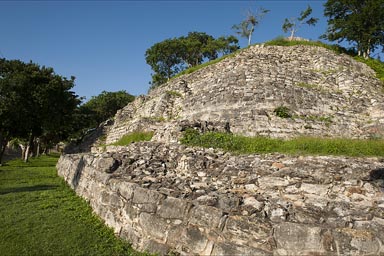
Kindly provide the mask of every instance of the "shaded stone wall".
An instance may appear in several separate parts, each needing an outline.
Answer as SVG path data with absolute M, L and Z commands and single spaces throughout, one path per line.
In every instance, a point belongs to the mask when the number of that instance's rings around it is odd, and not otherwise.
M 57 164 L 58 171 L 77 193 L 88 200 L 93 209 L 120 236 L 129 240 L 138 249 L 165 254 L 171 251 L 187 255 L 195 254 L 204 255 L 384 255 L 384 164 L 378 158 L 312 157 L 294 157 L 278 154 L 238 156 L 211 149 L 188 148 L 177 144 L 143 142 L 131 144 L 127 147 L 109 147 L 103 154 L 79 154 L 62 156 Z
M 374 71 L 364 64 L 357 62 L 347 55 L 339 55 L 321 47 L 303 46 L 284 47 L 276 46 L 253 46 L 243 50 L 234 57 L 225 59 L 220 62 L 189 74 L 171 80 L 162 86 L 153 90 L 146 96 L 142 96 L 117 113 L 115 124 L 108 136 L 107 143 L 115 141 L 126 133 L 137 129 L 141 120 L 161 121 L 160 127 L 168 121 L 183 120 L 194 120 L 218 122 L 229 122 L 233 133 L 251 136 L 258 135 L 285 138 L 303 135 L 360 138 L 379 137 L 383 135 L 384 105 L 381 82 L 375 78 Z M 280 106 L 286 106 L 293 118 L 280 118 L 275 115 L 274 110 Z M 150 128 L 156 131 L 156 126 Z

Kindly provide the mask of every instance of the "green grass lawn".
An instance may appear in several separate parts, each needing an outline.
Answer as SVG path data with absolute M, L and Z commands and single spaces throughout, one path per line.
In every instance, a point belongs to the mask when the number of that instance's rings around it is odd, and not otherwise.
M 201 134 L 197 131 L 190 129 L 185 132 L 181 142 L 186 145 L 195 146 L 218 148 L 231 152 L 243 154 L 264 153 L 283 153 L 293 155 L 329 155 L 340 156 L 363 157 L 384 157 L 384 140 L 380 139 L 374 140 L 360 140 L 340 138 L 328 138 L 302 137 L 286 140 L 263 137 L 248 137 L 224 133 L 210 132 Z
M 45 156 L 32 159 L 27 163 L 17 160 L 10 161 L 0 168 L 0 255 L 39 255 L 66 255 L 143 255 L 132 250 L 129 244 L 115 237 L 112 230 L 106 227 L 100 219 L 93 214 L 89 205 L 72 191 L 61 178 L 57 176 L 55 165 L 58 160 L 58 156 Z

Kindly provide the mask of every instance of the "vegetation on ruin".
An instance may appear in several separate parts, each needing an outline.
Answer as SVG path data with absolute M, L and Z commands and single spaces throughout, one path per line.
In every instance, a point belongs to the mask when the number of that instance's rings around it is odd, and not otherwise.
M 248 137 L 226 133 L 209 132 L 202 134 L 195 130 L 190 129 L 185 132 L 181 142 L 190 146 L 198 146 L 210 148 L 218 148 L 230 152 L 243 154 L 264 153 L 275 153 L 275 152 L 294 155 L 327 155 L 342 156 L 361 157 L 384 156 L 384 140 L 364 140 L 337 138 L 336 139 L 326 138 L 303 137 L 287 140 L 262 137 Z
M 137 131 L 138 132 L 134 132 L 124 135 L 121 139 L 111 145 L 118 146 L 125 146 L 130 144 L 134 142 L 146 141 L 150 141 L 152 138 L 154 133 L 153 132 L 149 132 Z
M 362 57 L 356 56 L 355 55 L 354 59 L 360 62 L 364 63 L 374 70 L 376 73 L 376 77 L 381 80 L 384 86 L 384 62 L 381 61 L 377 59 L 368 58 L 368 59 Z
M 284 37 L 280 36 L 272 40 L 265 42 L 264 45 L 269 46 L 294 46 L 299 45 L 316 46 L 328 49 L 333 51 L 339 54 L 343 53 L 351 55 L 354 55 L 354 51 L 349 51 L 346 49 L 338 45 L 332 45 L 324 43 L 320 41 L 299 40 L 290 40 Z
M 145 54 L 145 59 L 148 65 L 150 65 L 153 71 L 151 84 L 151 88 L 161 85 L 182 71 L 188 68 L 197 66 L 207 61 L 216 59 L 220 56 L 231 53 L 239 49 L 238 40 L 237 38 L 233 36 L 214 38 L 214 37 L 203 32 L 189 32 L 188 35 L 176 38 L 171 38 L 155 44 L 148 49 Z
M 92 213 L 92 209 L 86 201 L 77 196 L 73 190 L 69 188 L 62 178 L 58 177 L 55 166 L 59 156 L 50 155 L 31 159 L 28 163 L 18 160 L 13 160 L 0 167 L 0 249 L 1 255 L 102 255 L 144 255 L 134 251 L 128 243 L 115 237 L 112 229 L 106 227 L 101 219 Z
M 199 65 L 191 67 L 182 71 L 173 77 L 171 79 L 179 77 L 183 75 L 190 74 L 205 67 L 218 63 L 227 58 L 229 58 L 233 57 L 242 50 L 238 50 L 230 54 L 225 55 L 219 58 L 206 62 L 203 63 Z
M 384 83 L 384 63 L 378 59 L 370 58 L 365 58 L 358 56 L 355 51 L 350 49 L 346 49 L 338 45 L 331 45 L 318 41 L 295 40 L 289 40 L 283 37 L 279 37 L 265 43 L 264 45 L 271 46 L 290 46 L 301 45 L 316 46 L 328 49 L 333 51 L 339 54 L 343 53 L 352 56 L 355 60 L 366 64 L 376 72 L 376 77 Z
M 291 112 L 290 114 L 290 109 L 288 107 L 284 106 L 280 106 L 276 108 L 275 108 L 273 112 L 274 112 L 277 117 L 284 118 L 291 118 L 292 116 Z
M 370 58 L 367 59 L 362 57 L 357 56 L 357 53 L 352 49 L 347 49 L 338 45 L 333 45 L 324 43 L 320 41 L 294 40 L 289 40 L 281 36 L 269 41 L 265 42 L 264 45 L 269 46 L 293 46 L 300 45 L 315 46 L 324 48 L 332 51 L 338 54 L 346 54 L 352 56 L 355 60 L 366 64 L 376 72 L 376 77 L 381 80 L 384 85 L 384 63 L 378 59 Z M 183 75 L 190 74 L 205 67 L 218 63 L 227 58 L 231 58 L 236 56 L 239 52 L 245 49 L 240 49 L 230 54 L 225 55 L 220 58 L 210 61 L 201 64 L 184 70 L 177 74 L 172 79 Z M 297 86 L 305 86 L 303 83 Z

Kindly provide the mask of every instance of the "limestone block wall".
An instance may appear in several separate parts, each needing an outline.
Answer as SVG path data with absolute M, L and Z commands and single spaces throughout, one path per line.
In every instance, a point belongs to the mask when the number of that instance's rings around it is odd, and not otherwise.
M 290 156 L 278 154 L 238 156 L 211 149 L 190 148 L 179 145 L 151 142 L 132 143 L 127 147 L 109 147 L 104 154 L 68 154 L 61 157 L 57 166 L 58 172 L 78 194 L 86 199 L 98 215 L 122 237 L 132 242 L 135 248 L 163 254 L 174 252 L 184 255 L 198 254 L 203 255 L 384 255 L 384 167 L 379 158 L 316 157 Z
M 367 66 L 346 55 L 340 55 L 321 47 L 305 46 L 282 47 L 278 46 L 253 46 L 239 52 L 237 55 L 189 74 L 171 80 L 167 83 L 151 91 L 147 96 L 143 96 L 117 113 L 115 124 L 107 138 L 107 143 L 111 143 L 128 131 L 137 129 L 136 125 L 140 119 L 162 120 L 162 122 L 180 120 L 192 120 L 229 122 L 233 133 L 251 136 L 258 135 L 285 138 L 303 135 L 318 136 L 364 138 L 384 135 L 384 101 L 381 82 L 375 78 L 375 73 Z M 278 118 L 273 111 L 280 106 L 286 106 L 293 118 Z

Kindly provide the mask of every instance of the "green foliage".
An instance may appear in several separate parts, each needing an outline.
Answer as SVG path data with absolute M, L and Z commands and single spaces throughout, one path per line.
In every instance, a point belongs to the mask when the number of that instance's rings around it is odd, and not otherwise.
M 59 141 L 67 137 L 71 131 L 71 124 L 75 110 L 81 101 L 71 90 L 74 85 L 74 77 L 68 79 L 56 74 L 52 68 L 41 66 L 31 62 L 27 63 L 17 60 L 12 60 L 0 59 L 0 133 L 0 144 L 3 144 L 12 138 L 19 138 L 29 142 L 29 146 L 33 147 L 32 142 L 38 137 L 46 146 Z
M 280 106 L 276 108 L 275 108 L 273 112 L 274 112 L 277 117 L 284 118 L 291 118 L 292 116 L 291 112 L 290 114 L 290 109 L 288 107 L 284 106 Z
M 212 60 L 208 62 L 203 63 L 197 66 L 192 67 L 185 70 L 184 70 L 173 77 L 173 78 L 177 78 L 178 77 L 186 74 L 190 74 L 205 67 L 215 64 L 225 59 L 230 57 L 234 57 L 241 49 L 230 54 L 225 55 L 217 59 L 213 60 Z
M 248 40 L 248 46 L 252 45 L 251 44 L 252 35 L 255 29 L 259 24 L 263 18 L 270 10 L 267 10 L 261 7 L 257 9 L 256 13 L 254 13 L 250 10 L 248 10 L 248 13 L 246 19 L 244 20 L 239 24 L 232 27 L 236 32 L 238 34 L 242 37 L 247 38 Z
M 162 122 L 165 122 L 166 120 L 166 118 L 162 116 L 145 116 L 147 117 L 142 117 L 140 118 L 144 121 Z
M 306 24 L 310 26 L 315 26 L 318 20 L 318 18 L 309 17 L 312 13 L 312 8 L 308 5 L 307 9 L 301 12 L 299 17 L 289 18 L 291 19 L 286 18 L 282 27 L 283 30 L 286 34 L 289 30 L 291 34 L 290 37 L 291 42 L 293 39 L 295 34 L 303 24 Z
M 356 60 L 364 63 L 373 69 L 376 73 L 376 77 L 382 81 L 382 82 L 384 86 L 384 62 L 381 61 L 377 59 L 368 58 L 368 59 L 357 56 L 356 55 L 355 60 Z
M 217 58 L 221 55 L 228 54 L 239 49 L 238 40 L 232 36 L 215 38 L 205 33 L 199 32 L 191 32 L 185 37 L 167 39 L 161 42 L 157 43 L 147 50 L 145 55 L 147 64 L 150 65 L 154 73 L 152 76 L 152 87 L 158 86 L 164 83 L 177 74 L 185 69 L 199 65 L 205 61 L 209 60 L 213 60 Z
M 231 152 L 244 154 L 263 153 L 272 153 L 276 152 L 297 155 L 338 155 L 358 157 L 367 156 L 384 156 L 384 140 L 359 140 L 338 138 L 336 139 L 331 139 L 308 137 L 302 137 L 289 140 L 275 139 L 263 137 L 247 137 L 223 133 L 212 132 L 201 134 L 197 131 L 193 130 L 187 130 L 181 140 L 181 143 L 192 146 L 198 146 L 210 148 L 219 148 Z
M 354 51 L 351 51 L 344 48 L 338 45 L 329 45 L 324 43 L 320 41 L 316 41 L 296 40 L 291 40 L 293 41 L 288 40 L 281 36 L 274 39 L 265 43 L 266 46 L 290 46 L 301 45 L 316 46 L 328 49 L 334 51 L 334 52 L 339 54 L 343 53 L 351 55 L 355 55 Z
M 150 141 L 151 140 L 153 136 L 153 132 L 133 132 L 123 136 L 120 140 L 112 144 L 112 145 L 119 146 L 126 146 L 134 142 L 146 141 Z
M 75 194 L 62 179 L 57 176 L 55 167 L 58 157 L 53 155 L 36 158 L 32 158 L 28 164 L 18 160 L 11 161 L 0 168 L 0 247 L 1 255 L 122 255 L 145 255 L 134 251 L 128 243 L 115 237 L 113 230 L 105 226 L 102 220 L 93 213 L 91 208 L 86 202 Z
M 170 96 L 178 97 L 182 97 L 182 94 L 180 92 L 169 90 L 170 91 L 166 91 L 166 94 Z
M 374 50 L 384 45 L 384 2 L 381 0 L 342 0 L 329 0 L 325 3 L 324 16 L 328 17 L 328 27 L 326 33 L 321 37 L 330 41 L 336 41 L 340 42 L 345 40 L 351 43 L 355 43 L 358 54 L 367 58 Z
M 104 121 L 112 117 L 116 114 L 117 110 L 121 109 L 131 102 L 135 99 L 135 97 L 123 90 L 115 92 L 109 92 L 105 91 L 101 92 L 98 96 L 94 96 L 87 102 L 79 107 L 75 121 L 76 126 L 75 130 L 81 132 L 90 128 L 94 128 Z

